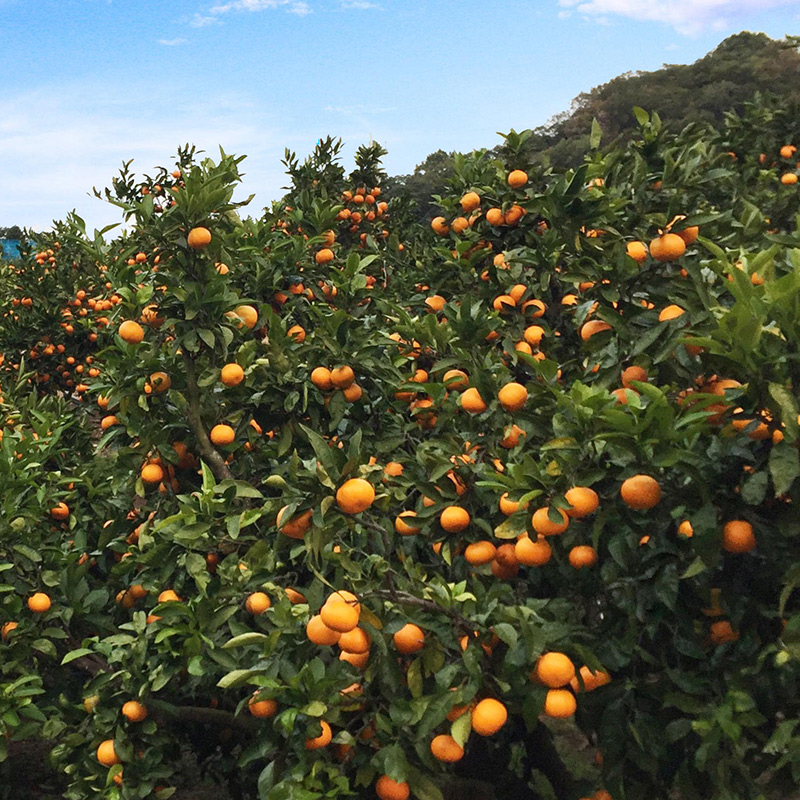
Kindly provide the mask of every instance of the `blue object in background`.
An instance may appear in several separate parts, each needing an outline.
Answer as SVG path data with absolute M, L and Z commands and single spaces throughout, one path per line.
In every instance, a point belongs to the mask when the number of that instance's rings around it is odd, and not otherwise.
M 20 254 L 19 249 L 20 240 L 10 239 L 0 239 L 0 244 L 2 248 L 1 258 L 9 260 L 19 258 Z

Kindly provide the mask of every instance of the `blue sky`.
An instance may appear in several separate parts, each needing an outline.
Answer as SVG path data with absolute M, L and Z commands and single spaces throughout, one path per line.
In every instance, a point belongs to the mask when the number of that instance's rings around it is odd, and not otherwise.
M 106 186 L 123 160 L 132 159 L 141 173 L 168 162 L 179 144 L 190 142 L 213 154 L 219 144 L 229 153 L 246 154 L 244 190 L 256 194 L 251 214 L 280 196 L 286 179 L 280 161 L 286 146 L 305 156 L 321 135 L 341 136 L 347 144 L 347 169 L 353 149 L 371 136 L 390 151 L 385 163 L 390 174 L 407 173 L 435 149 L 465 150 L 497 144 L 497 132 L 536 126 L 568 107 L 574 96 L 628 70 L 653 70 L 665 63 L 692 63 L 732 33 L 748 28 L 779 38 L 800 28 L 800 0 L 390 0 L 0 0 L 0 225 L 21 224 L 42 229 L 74 208 L 93 226 L 119 220 L 115 210 L 87 194 L 93 186 Z

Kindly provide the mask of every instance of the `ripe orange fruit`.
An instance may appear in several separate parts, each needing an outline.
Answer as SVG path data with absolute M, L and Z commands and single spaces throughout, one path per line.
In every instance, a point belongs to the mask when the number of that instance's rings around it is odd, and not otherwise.
M 332 645 L 338 642 L 341 634 L 325 625 L 320 615 L 313 615 L 310 619 L 306 626 L 306 634 L 308 639 L 313 643 L 322 646 Z
M 284 592 L 291 604 L 302 604 L 307 602 L 306 597 L 302 593 L 291 587 L 285 587 Z
M 552 555 L 552 549 L 544 537 L 540 537 L 534 541 L 526 535 L 519 537 L 514 545 L 515 555 L 518 563 L 527 566 L 541 566 L 547 563 L 550 559 Z
M 164 474 L 163 469 L 158 464 L 146 463 L 141 467 L 141 478 L 144 483 L 149 484 L 158 484 L 163 480 Z
M 225 316 L 230 319 L 239 321 L 239 323 L 249 329 L 252 329 L 256 324 L 258 320 L 258 311 L 252 305 L 240 305 L 232 311 L 226 312 Z
M 536 676 L 541 683 L 550 688 L 561 688 L 570 682 L 575 675 L 575 667 L 570 658 L 561 652 L 549 652 L 544 654 L 539 658 L 535 670 Z
M 59 502 L 54 507 L 50 509 L 50 513 L 53 519 L 59 520 L 63 520 L 69 518 L 70 510 L 67 504 L 63 502 Z
M 27 599 L 27 607 L 34 613 L 43 613 L 49 610 L 51 606 L 51 601 L 48 595 L 42 592 L 36 592 Z
M 320 612 L 320 617 L 325 626 L 339 633 L 345 633 L 351 631 L 358 626 L 359 618 L 359 609 L 348 603 L 339 601 L 340 602 L 326 602 L 323 606 Z
M 533 528 L 537 533 L 545 536 L 556 535 L 563 533 L 569 525 L 569 518 L 563 509 L 554 509 L 557 515 L 561 517 L 561 522 L 555 522 L 550 519 L 550 507 L 543 507 L 534 512 L 532 519 L 532 524 Z
M 377 780 L 375 789 L 377 795 L 380 800 L 408 800 L 410 793 L 410 789 L 408 783 L 404 782 L 397 782 L 393 780 L 386 775 L 381 775 Z
M 412 524 L 406 521 L 409 518 L 418 516 L 415 511 L 403 511 L 395 519 L 394 527 L 396 532 L 401 535 L 414 535 L 420 532 L 421 528 L 417 525 Z
M 322 265 L 330 263 L 334 258 L 334 252 L 329 248 L 323 248 L 316 253 L 315 258 L 316 263 Z
M 151 374 L 149 378 L 149 383 L 153 391 L 160 394 L 168 390 L 171 386 L 171 379 L 168 374 L 162 371 L 158 371 Z
M 9 621 L 0 626 L 0 637 L 3 641 L 7 641 L 9 634 L 14 630 L 18 628 L 18 623 L 15 621 Z
M 469 413 L 478 414 L 487 410 L 487 406 L 477 389 L 472 386 L 461 393 L 459 401 L 462 408 Z
M 331 378 L 331 371 L 325 367 L 316 367 L 311 373 L 311 381 L 317 388 L 323 391 L 331 391 L 334 387 Z
M 625 388 L 632 388 L 632 381 L 647 382 L 648 378 L 647 372 L 641 367 L 635 365 L 627 368 L 622 372 L 621 377 L 622 386 Z
M 465 213 L 471 212 L 477 209 L 480 205 L 481 199 L 479 194 L 473 191 L 467 193 L 461 198 L 460 203 L 462 208 Z
M 445 763 L 453 763 L 462 759 L 464 755 L 464 750 L 452 736 L 444 734 L 436 736 L 431 742 L 430 747 L 431 753 L 436 759 Z
M 582 325 L 580 331 L 580 336 L 583 341 L 588 341 L 592 336 L 612 329 L 611 325 L 601 320 L 589 320 Z
M 493 561 L 497 553 L 497 549 L 491 541 L 485 541 L 473 542 L 467 546 L 464 552 L 464 556 L 468 563 L 474 566 L 484 565 Z
M 694 243 L 697 239 L 699 235 L 699 226 L 691 226 L 675 233 L 682 238 L 687 245 Z
M 574 547 L 569 551 L 568 558 L 570 564 L 573 568 L 578 569 L 594 566 L 598 558 L 597 553 L 593 547 L 586 545 L 579 545 Z
M 449 533 L 457 533 L 466 529 L 470 523 L 470 514 L 463 508 L 456 506 L 448 506 L 441 511 L 439 521 L 442 528 Z
M 659 322 L 675 319 L 686 313 L 684 309 L 677 305 L 671 304 L 662 309 L 658 317 Z
M 794 145 L 788 144 L 781 147 L 779 153 L 782 158 L 790 158 L 793 156 L 797 149 Z
M 627 479 L 621 485 L 620 492 L 623 502 L 631 508 L 638 510 L 647 510 L 655 506 L 661 500 L 661 488 L 657 481 L 649 475 L 638 474 Z
M 271 601 L 268 595 L 263 592 L 254 592 L 247 597 L 245 605 L 247 611 L 252 614 L 259 615 L 263 613 L 271 607 Z
M 727 620 L 720 620 L 713 622 L 710 626 L 710 636 L 712 644 L 718 645 L 730 642 L 735 642 L 740 638 L 740 634 L 733 629 L 731 623 Z
M 355 654 L 363 654 L 369 652 L 371 641 L 369 636 L 362 628 L 356 627 L 351 630 L 342 633 L 338 642 L 340 649 L 348 653 Z
M 228 387 L 238 386 L 243 381 L 245 376 L 243 368 L 239 364 L 233 363 L 224 365 L 220 372 L 220 380 L 222 384 Z
M 111 738 L 102 742 L 97 748 L 96 755 L 98 762 L 105 767 L 110 767 L 122 762 L 117 755 L 115 749 L 114 742 Z
M 550 689 L 547 693 L 545 701 L 544 712 L 547 715 L 556 718 L 566 718 L 571 716 L 575 713 L 577 706 L 576 698 L 572 692 L 566 689 Z
M 281 533 L 291 538 L 298 539 L 302 539 L 311 526 L 313 513 L 310 509 L 296 515 L 282 524 L 281 521 L 287 507 L 289 506 L 285 506 L 279 510 L 276 519 L 276 525 Z
M 511 382 L 503 386 L 498 393 L 498 399 L 502 407 L 508 412 L 517 411 L 523 408 L 528 397 L 527 389 L 521 383 Z
M 469 383 L 469 379 L 466 373 L 458 369 L 450 369 L 444 373 L 442 380 L 448 389 L 459 390 L 468 387 Z
M 723 547 L 727 552 L 734 553 L 745 553 L 754 549 L 756 545 L 756 541 L 752 525 L 746 521 L 740 520 L 731 520 L 724 525 L 723 532 Z
M 233 428 L 226 424 L 216 424 L 211 430 L 209 435 L 212 443 L 218 446 L 224 446 L 232 444 L 235 439 L 235 432 Z
M 351 478 L 339 487 L 336 493 L 336 502 L 339 509 L 343 512 L 349 514 L 354 514 L 359 513 L 369 508 L 375 498 L 375 491 L 371 484 L 366 480 L 362 478 Z
M 450 229 L 444 217 L 440 216 L 436 216 L 431 222 L 431 227 L 433 231 L 439 235 L 444 236 L 448 234 Z
M 180 598 L 174 590 L 170 589 L 162 591 L 158 596 L 157 599 L 157 603 L 174 602 L 180 602 Z
M 342 389 L 346 389 L 352 385 L 355 380 L 354 370 L 350 366 L 344 365 L 333 368 L 335 369 L 331 370 L 331 382 L 333 386 Z
M 332 741 L 332 731 L 329 724 L 325 720 L 320 720 L 321 732 L 317 737 L 306 739 L 305 744 L 305 750 L 315 750 L 326 746 Z
M 118 334 L 127 344 L 138 344 L 144 339 L 144 330 L 140 324 L 132 320 L 126 320 L 119 327 Z
M 412 623 L 407 623 L 393 635 L 393 642 L 396 649 L 403 654 L 412 654 L 422 650 L 425 642 L 425 635 L 421 628 Z
M 253 716 L 259 718 L 271 718 L 277 713 L 278 707 L 277 701 L 271 698 L 259 700 L 256 699 L 259 693 L 257 690 L 248 702 L 248 709 Z
M 499 226 L 503 224 L 504 220 L 504 214 L 500 208 L 489 208 L 486 213 L 486 221 L 493 226 Z
M 627 243 L 626 250 L 627 255 L 635 260 L 640 265 L 646 261 L 648 254 L 648 249 L 646 243 L 639 241 L 632 241 Z
M 188 234 L 187 239 L 187 243 L 190 249 L 197 250 L 203 250 L 210 244 L 212 237 L 211 232 L 205 227 L 199 226 L 191 229 Z
M 147 707 L 135 700 L 129 700 L 122 707 L 122 713 L 130 722 L 137 723 L 142 721 L 147 718 L 148 714 Z
M 579 486 L 569 489 L 565 494 L 565 498 L 572 508 L 567 509 L 566 513 L 568 517 L 576 519 L 581 519 L 595 512 L 599 505 L 599 498 L 596 492 L 592 488 Z
M 507 181 L 511 188 L 520 188 L 526 184 L 528 180 L 528 176 L 526 172 L 517 169 L 512 171 L 508 176 Z
M 584 665 L 580 668 L 579 673 L 580 677 L 583 681 L 583 691 L 592 691 L 599 687 L 610 683 L 612 677 L 606 672 L 600 671 L 594 672 Z M 576 693 L 581 691 L 580 682 L 577 675 L 570 680 L 570 686 Z
M 689 520 L 683 520 L 678 527 L 678 534 L 683 536 L 687 538 L 691 538 L 694 534 L 693 528 Z
M 660 262 L 667 262 L 675 260 L 684 254 L 686 247 L 686 242 L 679 235 L 672 233 L 667 233 L 652 240 L 650 244 L 650 253 L 653 258 Z
M 441 311 L 444 307 L 446 303 L 445 298 L 437 294 L 428 297 L 425 301 L 426 306 L 433 311 Z
M 471 714 L 472 728 L 478 734 L 484 736 L 489 736 L 494 734 L 500 730 L 505 724 L 508 717 L 508 713 L 506 708 L 502 703 L 495 699 L 491 698 L 486 698 L 477 703 Z

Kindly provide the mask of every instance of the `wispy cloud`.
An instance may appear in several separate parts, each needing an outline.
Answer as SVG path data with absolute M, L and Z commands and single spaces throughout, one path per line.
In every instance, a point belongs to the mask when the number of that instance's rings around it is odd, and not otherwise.
M 381 7 L 377 3 L 369 2 L 369 0 L 340 0 L 340 4 L 341 8 L 349 10 L 359 10 L 376 9 Z
M 724 30 L 740 25 L 742 21 L 756 13 L 788 5 L 796 5 L 796 0 L 693 0 L 689 2 L 681 0 L 558 0 L 559 6 L 589 18 L 596 22 L 598 17 L 619 16 L 630 18 L 638 21 L 663 23 L 673 26 L 679 33 L 691 35 L 707 30 Z M 564 11 L 558 14 L 563 18 Z
M 201 28 L 216 24 L 220 24 L 219 18 L 215 16 L 196 14 L 189 20 L 189 26 L 197 28 Z
M 159 39 L 158 44 L 169 47 L 173 47 L 182 45 L 187 43 L 188 40 L 184 38 L 174 38 L 172 39 Z
M 330 113 L 335 113 L 347 115 L 360 114 L 376 114 L 393 112 L 397 110 L 395 107 L 387 107 L 373 106 L 361 104 L 355 105 L 328 105 L 324 107 L 324 111 Z
M 312 13 L 310 6 L 301 0 L 232 0 L 228 2 L 214 6 L 209 10 L 209 14 L 217 17 L 232 11 L 247 12 L 258 12 L 282 8 L 284 11 L 302 16 Z

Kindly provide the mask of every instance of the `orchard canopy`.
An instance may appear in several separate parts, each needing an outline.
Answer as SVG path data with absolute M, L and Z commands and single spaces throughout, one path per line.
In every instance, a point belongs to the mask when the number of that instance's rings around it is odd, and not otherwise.
M 244 160 L 221 152 L 215 161 L 183 148 L 174 164 L 137 178 L 127 165 L 103 196 L 119 207 L 125 233 L 89 232 L 74 213 L 2 269 L 0 503 L 0 773 L 7 788 L 22 780 L 19 753 L 32 742 L 43 746 L 63 798 L 187 798 L 216 785 L 216 796 L 252 800 L 506 798 L 723 800 L 788 797 L 800 783 L 800 477 L 797 382 L 800 378 L 800 254 L 797 114 L 763 100 L 715 130 L 698 124 L 673 134 L 640 108 L 631 141 L 604 147 L 596 122 L 583 166 L 563 174 L 521 158 L 528 132 L 507 134 L 495 158 L 482 151 L 456 159 L 454 176 L 429 225 L 402 195 L 387 200 L 379 145 L 360 147 L 352 175 L 342 169 L 338 141 L 325 138 L 304 162 L 287 152 L 291 191 L 258 218 L 234 200 Z

